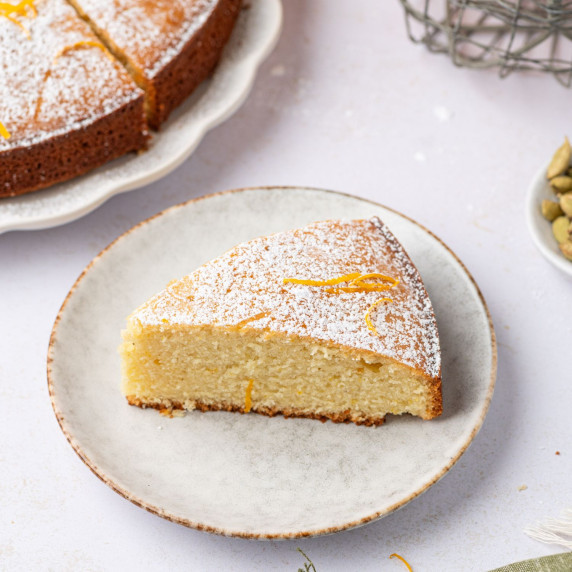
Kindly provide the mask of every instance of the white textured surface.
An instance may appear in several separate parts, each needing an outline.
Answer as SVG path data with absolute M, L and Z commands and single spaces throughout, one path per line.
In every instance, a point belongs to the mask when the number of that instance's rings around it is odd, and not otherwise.
M 488 318 L 477 291 L 461 265 L 440 242 L 410 220 L 369 202 L 334 193 L 305 189 L 261 189 L 221 194 L 177 208 L 134 230 L 97 259 L 70 296 L 63 311 L 50 347 L 52 396 L 61 425 L 76 449 L 97 473 L 137 503 L 181 520 L 229 534 L 294 536 L 348 528 L 393 511 L 431 486 L 462 454 L 480 426 L 491 396 L 494 352 Z M 231 243 L 305 226 L 320 216 L 336 220 L 345 215 L 359 220 L 376 215 L 383 219 L 416 263 L 432 301 L 442 343 L 443 415 L 429 422 L 410 416 L 390 416 L 381 428 L 323 423 L 314 420 L 273 418 L 251 415 L 191 412 L 182 419 L 164 419 L 155 411 L 129 407 L 119 389 L 120 369 L 117 348 L 125 318 L 141 297 L 150 297 L 155 282 L 165 281 L 201 264 L 205 250 L 221 255 Z M 178 255 L 184 243 L 195 247 L 183 257 Z M 261 216 L 253 220 L 253 204 Z M 173 252 L 171 257 L 161 257 L 162 252 Z M 397 288 L 392 292 L 399 306 Z M 359 260 L 357 251 L 348 256 Z M 153 260 L 152 276 L 147 276 Z M 116 294 L 109 297 L 110 286 Z M 319 235 L 319 223 L 313 229 Z
M 548 161 L 565 134 L 572 93 L 548 76 L 515 74 L 502 81 L 493 73 L 457 69 L 445 58 L 408 43 L 399 2 L 290 0 L 285 5 L 285 26 L 277 49 L 263 66 L 247 103 L 228 121 L 209 134 L 193 156 L 169 176 L 138 191 L 116 197 L 82 220 L 48 230 L 0 235 L 0 401 L 3 407 L 0 419 L 0 568 L 15 570 L 159 570 L 168 565 L 171 570 L 295 572 L 304 562 L 296 549 L 299 545 L 315 562 L 318 572 L 361 571 L 403 572 L 403 564 L 387 557 L 396 551 L 408 559 L 416 572 L 481 572 L 515 560 L 558 552 L 560 548 L 537 543 L 521 532 L 527 525 L 559 515 L 571 502 L 572 449 L 570 352 L 572 291 L 571 279 L 544 260 L 529 237 L 523 215 L 526 190 L 535 172 Z M 46 388 L 45 355 L 52 323 L 67 292 L 86 264 L 115 237 L 141 220 L 177 202 L 228 188 L 264 184 L 295 184 L 337 189 L 376 200 L 416 219 L 439 235 L 464 261 L 482 289 L 492 313 L 499 341 L 499 371 L 494 398 L 484 426 L 466 453 L 445 478 L 399 512 L 365 527 L 324 538 L 264 543 L 222 538 L 183 528 L 145 512 L 118 496 L 91 474 L 65 441 L 52 413 Z M 435 116 L 436 107 L 448 109 L 448 122 Z M 180 251 L 181 265 L 193 245 L 183 244 Z M 203 262 L 216 253 L 204 250 Z

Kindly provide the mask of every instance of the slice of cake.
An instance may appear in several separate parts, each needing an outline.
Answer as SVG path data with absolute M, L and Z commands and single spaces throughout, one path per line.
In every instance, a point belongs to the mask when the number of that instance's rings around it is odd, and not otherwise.
M 123 370 L 122 390 L 130 404 L 167 410 L 178 409 L 221 410 L 313 418 L 380 426 L 386 414 L 408 413 L 430 420 L 442 412 L 439 339 L 432 306 L 418 271 L 398 241 L 378 218 L 367 220 L 317 222 L 304 228 L 263 237 L 239 245 L 180 280 L 173 282 L 130 315 L 120 350 Z
M 146 93 L 146 108 L 149 125 L 156 130 L 167 118 L 172 110 L 180 104 L 210 73 L 217 63 L 232 30 L 239 11 L 241 0 L 70 0 L 80 15 L 88 21 L 101 39 L 127 68 L 138 84 Z
M 0 122 L 3 128 L 0 134 L 0 197 L 12 196 L 33 191 L 84 173 L 128 152 L 146 147 L 147 134 L 144 113 L 144 95 L 119 62 L 115 60 L 88 26 L 65 0 L 46 0 L 36 3 L 26 0 L 18 3 L 3 2 L 0 8 Z

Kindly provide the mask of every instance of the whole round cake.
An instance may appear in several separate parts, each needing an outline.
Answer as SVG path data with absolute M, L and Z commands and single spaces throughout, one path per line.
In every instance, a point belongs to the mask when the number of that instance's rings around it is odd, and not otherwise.
M 158 129 L 168 116 L 211 72 L 217 63 L 239 13 L 241 0 L 72 0 L 24 0 L 0 3 L 0 197 L 10 197 L 38 190 L 82 174 L 126 153 L 145 149 L 148 138 L 148 129 Z

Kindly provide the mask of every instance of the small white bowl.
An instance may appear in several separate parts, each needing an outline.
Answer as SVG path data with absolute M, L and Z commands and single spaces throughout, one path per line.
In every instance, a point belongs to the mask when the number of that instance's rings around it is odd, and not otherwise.
M 572 276 L 572 261 L 568 261 L 560 251 L 558 244 L 553 236 L 551 224 L 544 218 L 541 212 L 541 203 L 543 199 L 555 200 L 555 195 L 550 186 L 546 176 L 546 172 L 548 163 L 537 172 L 531 183 L 528 190 L 526 204 L 526 219 L 529 230 L 535 244 L 545 258 L 555 266 L 570 276 Z

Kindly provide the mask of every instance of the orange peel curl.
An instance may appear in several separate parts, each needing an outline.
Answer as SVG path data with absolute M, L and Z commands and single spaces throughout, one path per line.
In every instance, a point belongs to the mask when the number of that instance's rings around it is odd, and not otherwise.
M 332 294 L 337 294 L 341 292 L 349 293 L 356 292 L 380 292 L 389 290 L 395 287 L 399 284 L 399 279 L 394 278 L 380 273 L 351 273 L 336 278 L 325 280 L 302 279 L 296 278 L 283 278 L 283 284 L 287 283 L 310 286 L 317 286 L 321 287 L 326 286 L 325 292 Z M 367 327 L 377 335 L 379 335 L 375 327 L 371 321 L 371 312 L 379 305 L 384 302 L 394 302 L 391 298 L 384 297 L 379 299 L 369 307 L 364 316 Z M 380 280 L 383 282 L 369 282 L 372 280 Z M 339 285 L 347 282 L 346 286 Z
M 8 131 L 4 125 L 0 121 L 0 136 L 1 136 L 5 139 L 9 139 L 11 136 L 10 132 Z
M 389 558 L 396 558 L 400 560 L 404 563 L 407 568 L 409 572 L 413 572 L 411 565 L 406 561 L 403 557 L 396 553 L 392 553 Z

